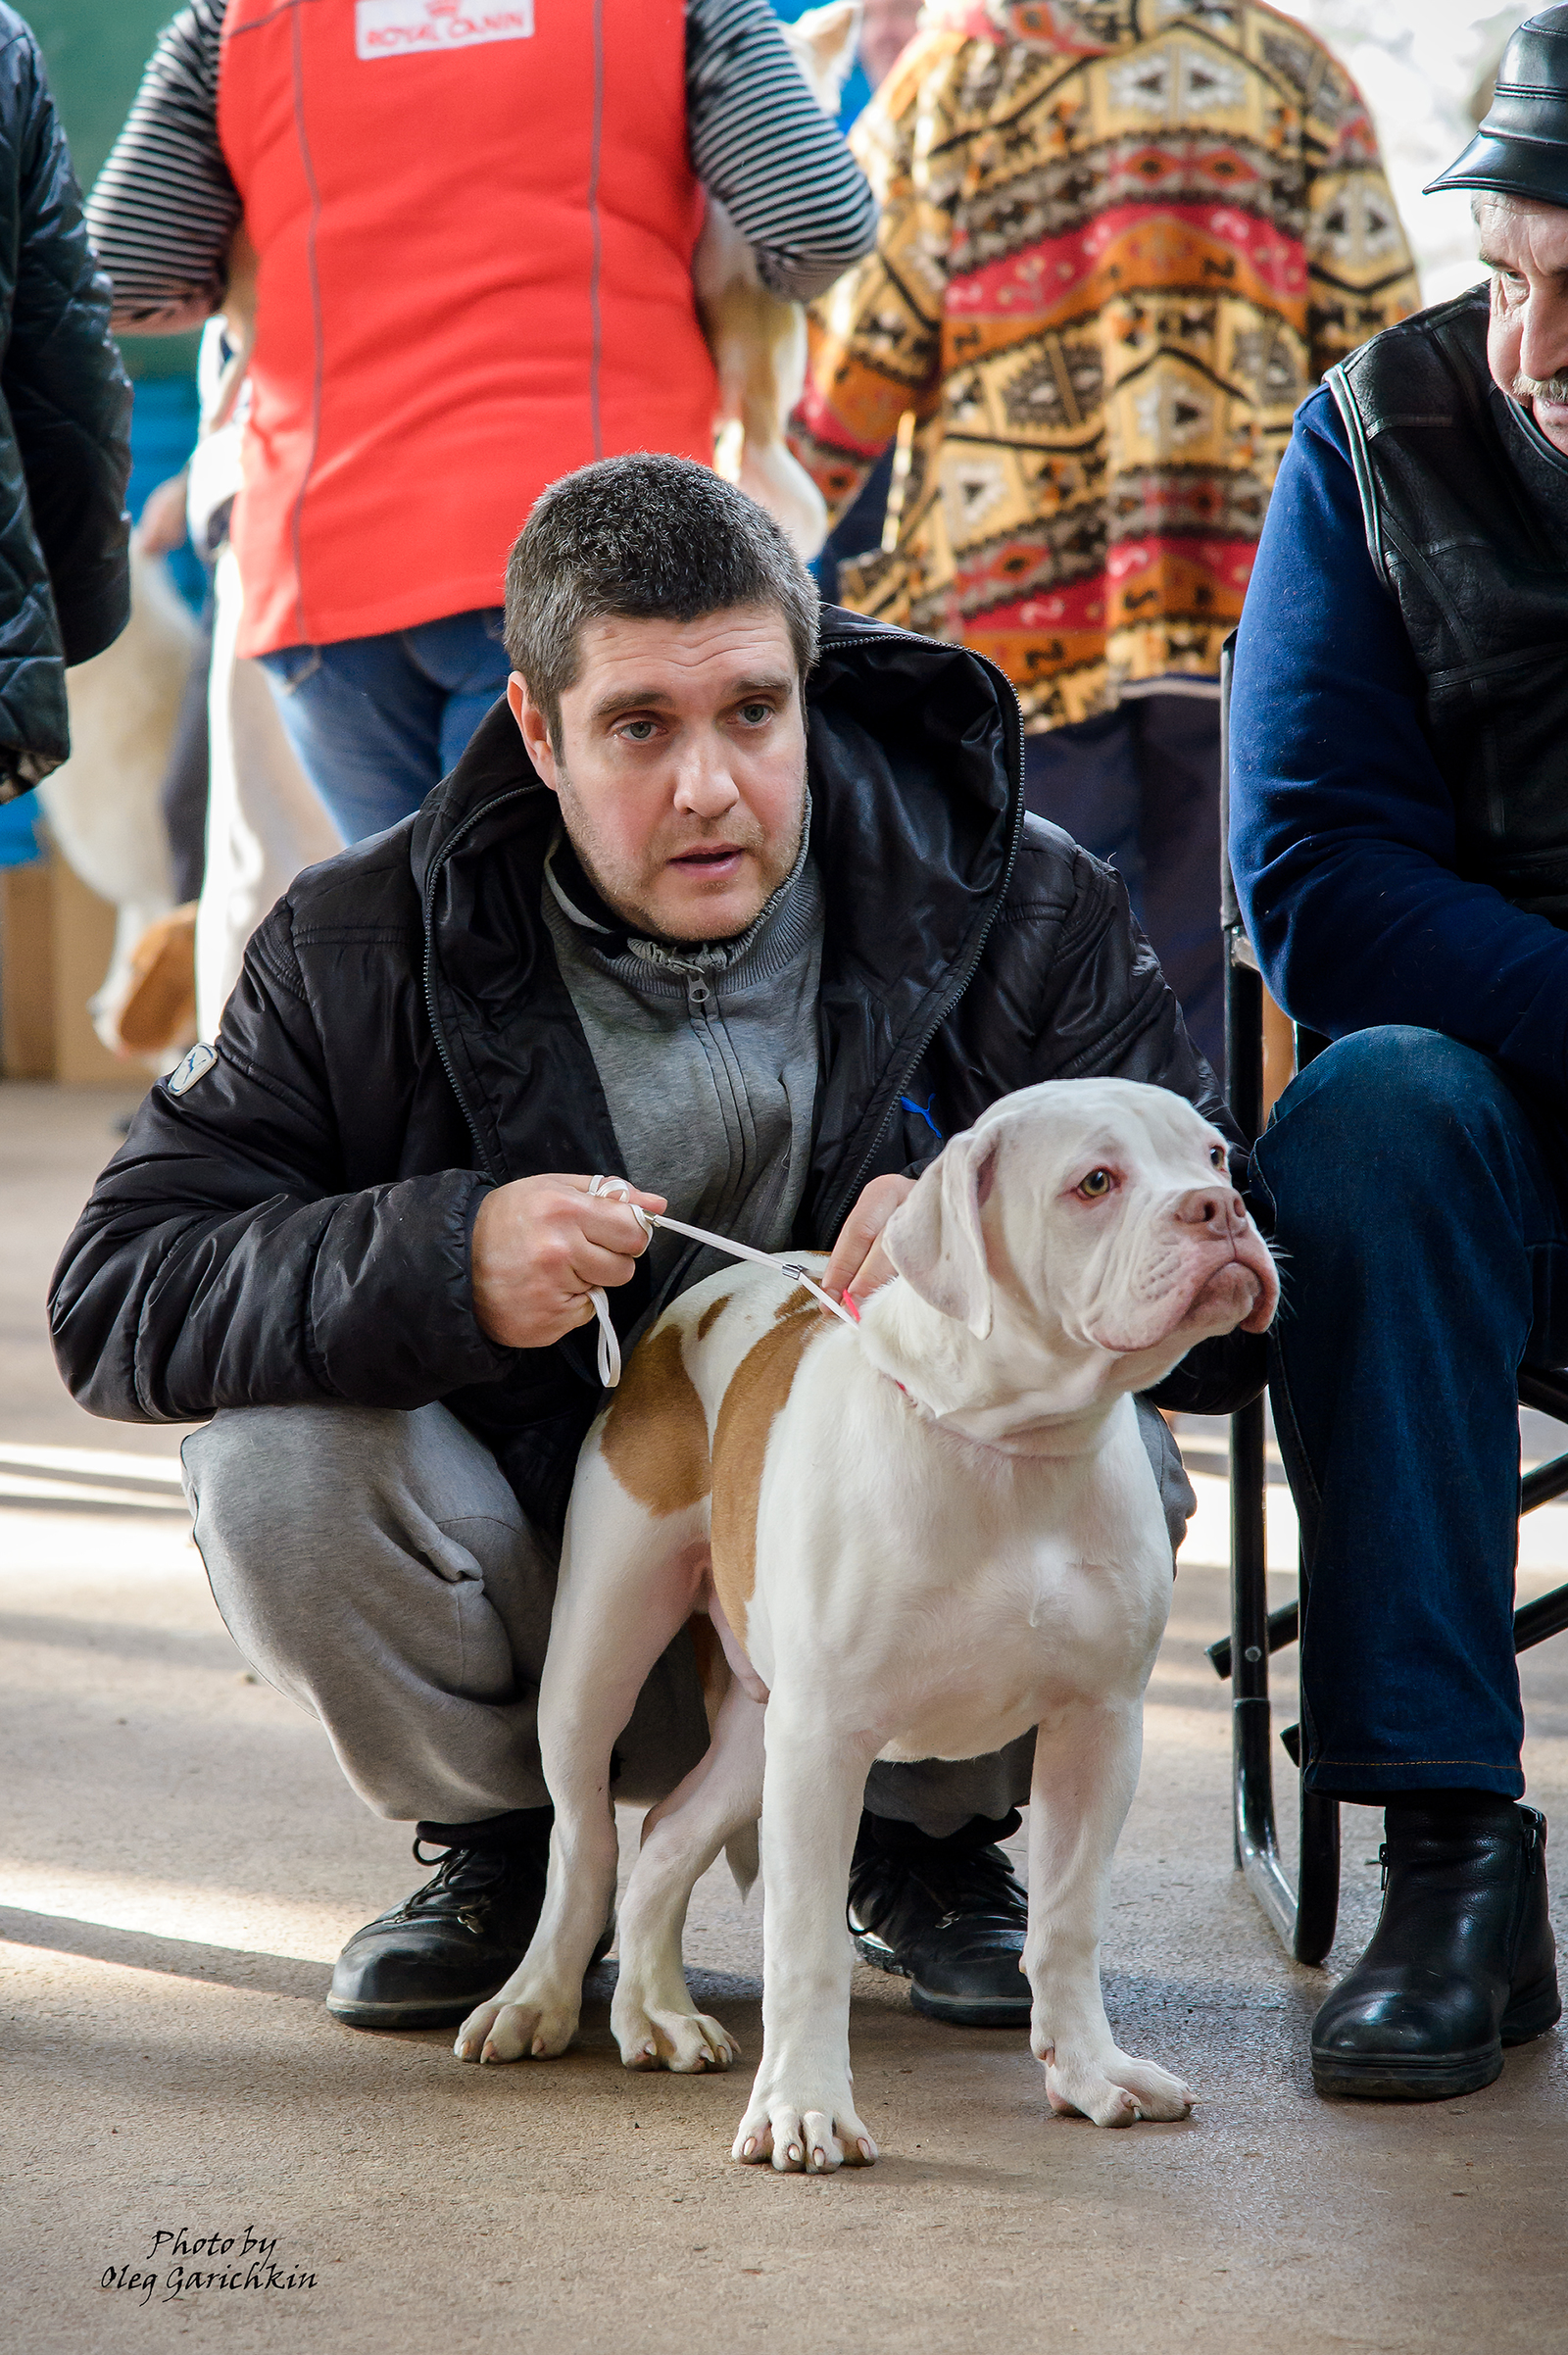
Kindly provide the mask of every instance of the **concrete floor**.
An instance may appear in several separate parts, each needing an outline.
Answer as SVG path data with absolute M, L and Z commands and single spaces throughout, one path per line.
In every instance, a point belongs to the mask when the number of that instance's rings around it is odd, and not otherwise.
M 0 1836 L 6 2082 L 0 2345 L 32 2351 L 149 2349 L 186 2337 L 238 2350 L 536 2349 L 547 2355 L 800 2345 L 824 2355 L 1030 2350 L 1076 2335 L 1093 2348 L 1530 2350 L 1565 2346 L 1562 2164 L 1568 2075 L 1557 2035 L 1511 2057 L 1498 2085 L 1464 2101 L 1420 2110 L 1319 2103 L 1309 2090 L 1304 2031 L 1330 1977 L 1288 1964 L 1230 1867 L 1227 1698 L 1201 1652 L 1225 1623 L 1222 1483 L 1210 1473 L 1150 1700 L 1144 1779 L 1120 1851 L 1105 1959 L 1109 2008 L 1124 2042 L 1179 2068 L 1201 2093 L 1190 2123 L 1110 2133 L 1052 2118 L 1021 2036 L 944 2030 L 913 2018 L 898 1985 L 860 1971 L 852 2032 L 862 2105 L 887 2154 L 874 2170 L 820 2183 L 733 2167 L 725 2154 L 759 2044 L 760 1918 L 716 1872 L 700 1889 L 689 1942 L 707 1998 L 745 2045 L 741 2076 L 690 2081 L 625 2075 L 608 2037 L 608 1971 L 597 1975 L 580 2046 L 561 2062 L 479 2072 L 453 2063 L 444 2034 L 367 2036 L 334 2026 L 319 2002 L 342 1938 L 416 1880 L 404 1829 L 370 1821 L 349 1797 L 316 1725 L 245 1671 L 212 1606 L 172 1477 L 178 1434 L 92 1423 L 58 1389 L 44 1342 L 40 1300 L 51 1259 L 113 1138 L 113 1098 L 12 1086 L 0 1090 L 0 1557 L 7 1808 Z M 1568 1643 L 1527 1658 L 1531 1796 L 1568 1826 Z M 172 2292 L 176 2232 L 189 2237 L 268 2240 L 277 2287 Z M 1376 1818 L 1348 1810 L 1346 1897 L 1332 1973 L 1351 1961 L 1376 1910 Z M 1541 1591 L 1568 1568 L 1568 1510 L 1549 1508 L 1531 1523 L 1524 1591 Z M 1287 1500 L 1273 1490 L 1280 1561 L 1291 1558 Z M 1223 1432 L 1193 1433 L 1204 1464 Z

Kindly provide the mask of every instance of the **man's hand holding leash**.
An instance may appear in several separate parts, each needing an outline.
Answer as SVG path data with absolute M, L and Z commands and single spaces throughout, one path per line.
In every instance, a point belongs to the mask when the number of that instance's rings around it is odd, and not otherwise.
M 474 1307 L 479 1326 L 492 1341 L 514 1349 L 545 1349 L 595 1318 L 592 1291 L 627 1284 L 650 1238 L 630 1205 L 658 1215 L 667 1207 L 664 1197 L 628 1188 L 625 1200 L 591 1195 L 592 1179 L 584 1174 L 536 1174 L 501 1187 L 484 1200 L 474 1223 L 470 1255 Z

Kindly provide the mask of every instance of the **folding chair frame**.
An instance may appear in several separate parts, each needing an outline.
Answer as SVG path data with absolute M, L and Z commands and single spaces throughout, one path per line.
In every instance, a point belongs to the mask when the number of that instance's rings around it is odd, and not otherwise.
M 1301 1788 L 1298 1867 L 1294 1888 L 1282 1859 L 1274 1818 L 1269 1655 L 1297 1642 L 1306 1590 L 1306 1564 L 1299 1565 L 1298 1600 L 1270 1615 L 1267 1605 L 1265 1409 L 1261 1398 L 1231 1417 L 1231 1635 L 1208 1648 L 1210 1660 L 1232 1687 L 1235 1858 L 1261 1909 L 1290 1953 L 1302 1964 L 1320 1964 L 1334 1941 L 1340 1888 L 1340 1808 L 1337 1799 Z M 1263 985 L 1255 955 L 1243 924 L 1227 855 L 1231 639 L 1221 661 L 1221 905 L 1225 957 L 1225 1028 L 1229 1103 L 1250 1144 L 1261 1130 L 1263 1113 Z M 1568 1627 L 1567 1583 L 1514 1614 L 1515 1650 L 1520 1652 Z M 1526 1367 L 1519 1375 L 1520 1401 L 1568 1425 L 1568 1373 Z M 1521 1484 L 1522 1514 L 1568 1492 L 1568 1453 L 1532 1471 Z M 1298 1028 L 1297 1068 L 1301 1069 L 1328 1042 Z M 1281 1738 L 1298 1767 L 1298 1728 L 1291 1726 Z

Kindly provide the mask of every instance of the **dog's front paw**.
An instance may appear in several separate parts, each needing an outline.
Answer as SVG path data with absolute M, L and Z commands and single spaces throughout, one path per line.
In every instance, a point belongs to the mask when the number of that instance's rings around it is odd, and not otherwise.
M 757 2166 L 770 2161 L 775 2171 L 826 2174 L 844 2165 L 871 2165 L 879 2155 L 877 2145 L 856 2110 L 848 2084 L 839 2092 L 804 2090 L 793 2100 L 787 2090 L 768 2092 L 759 2080 L 732 2147 L 732 2158 Z
M 695 2011 L 664 2006 L 634 1997 L 623 2003 L 619 1988 L 612 2012 L 612 2025 L 624 2066 L 638 2070 L 666 2069 L 673 2073 L 692 2074 L 727 2070 L 740 2055 L 740 2047 L 717 2020 Z
M 1153 2062 L 1131 2056 L 1112 2046 L 1106 2054 L 1076 2054 L 1036 2044 L 1036 2055 L 1046 2066 L 1048 2099 L 1054 2112 L 1081 2114 L 1102 2127 L 1121 2127 L 1145 2120 L 1169 2122 L 1187 2118 L 1197 2098 L 1185 2083 Z
M 569 1997 L 542 1984 L 519 1982 L 509 1982 L 494 1998 L 476 2007 L 461 2027 L 453 2049 L 460 2060 L 485 2063 L 514 2061 L 523 2057 L 556 2057 L 565 2050 L 576 2029 L 580 2005 L 575 1993 Z

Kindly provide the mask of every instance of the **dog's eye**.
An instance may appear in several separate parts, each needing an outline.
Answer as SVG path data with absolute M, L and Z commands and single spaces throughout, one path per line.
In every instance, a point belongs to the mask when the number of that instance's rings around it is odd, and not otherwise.
M 1102 1198 L 1112 1190 L 1115 1180 L 1109 1171 L 1102 1168 L 1091 1171 L 1075 1190 L 1082 1199 L 1094 1201 Z
M 1216 1146 L 1211 1148 L 1209 1156 L 1212 1166 L 1218 1169 L 1224 1169 L 1226 1165 L 1226 1157 L 1223 1148 Z

